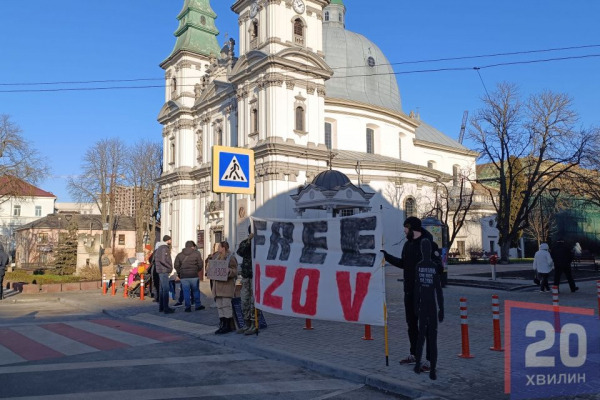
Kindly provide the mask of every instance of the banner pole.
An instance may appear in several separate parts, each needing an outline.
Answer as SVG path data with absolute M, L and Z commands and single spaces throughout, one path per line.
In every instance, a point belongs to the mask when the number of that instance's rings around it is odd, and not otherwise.
M 258 336 L 259 330 L 259 323 L 258 314 L 258 310 L 255 305 L 254 310 L 255 327 L 256 329 L 256 336 Z
M 383 291 L 383 297 L 384 327 L 384 333 L 385 351 L 386 367 L 389 367 L 389 353 L 388 330 L 388 323 L 387 310 L 386 291 L 385 266 L 385 257 L 383 257 L 381 264 L 382 269 Z M 384 244 L 385 240 L 382 234 L 382 251 L 384 248 Z

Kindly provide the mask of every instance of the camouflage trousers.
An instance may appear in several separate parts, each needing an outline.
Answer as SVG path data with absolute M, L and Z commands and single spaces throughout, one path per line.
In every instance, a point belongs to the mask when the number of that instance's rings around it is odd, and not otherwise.
M 245 321 L 250 320 L 254 321 L 255 318 L 254 313 L 254 302 L 252 282 L 252 278 L 242 278 L 241 299 L 241 304 L 243 317 Z

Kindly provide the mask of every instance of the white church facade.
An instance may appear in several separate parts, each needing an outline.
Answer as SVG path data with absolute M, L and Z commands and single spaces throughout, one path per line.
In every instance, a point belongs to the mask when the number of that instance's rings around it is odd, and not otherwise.
M 163 234 L 171 234 L 174 252 L 179 251 L 187 240 L 197 240 L 206 255 L 219 240 L 228 240 L 234 247 L 246 236 L 249 216 L 292 218 L 325 216 L 329 210 L 299 211 L 292 199 L 320 173 L 332 169 L 342 172 L 364 193 L 375 193 L 370 200 L 370 209 L 384 213 L 386 242 L 391 246 L 400 242 L 404 236 L 402 222 L 408 215 L 418 215 L 423 200 L 432 196 L 431 182 L 436 180 L 451 181 L 458 171 L 468 171 L 474 177 L 477 154 L 424 122 L 416 114 L 403 112 L 398 83 L 388 60 L 378 47 L 362 35 L 345 29 L 346 8 L 342 0 L 238 0 L 230 7 L 239 17 L 239 42 L 230 39 L 222 48 L 217 41 L 216 15 L 207 0 L 186 0 L 178 17 L 177 42 L 172 53 L 160 66 L 165 70 L 166 100 L 157 120 L 163 125 L 164 158 L 163 162 L 161 219 Z M 254 149 L 256 188 L 253 195 L 214 194 L 211 190 L 211 150 L 214 144 Z M 493 232 L 484 238 L 480 221 L 475 221 L 458 239 L 466 246 L 476 245 L 486 250 L 493 245 Z M 346 215 L 365 210 L 348 208 L 341 212 Z M 401 247 L 390 247 L 390 252 L 399 253 Z

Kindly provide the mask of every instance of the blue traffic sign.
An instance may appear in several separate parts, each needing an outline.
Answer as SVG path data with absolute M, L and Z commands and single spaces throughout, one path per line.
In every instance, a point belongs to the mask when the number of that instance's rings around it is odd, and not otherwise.
M 220 193 L 227 193 L 250 194 L 254 194 L 254 151 L 246 149 L 220 146 L 213 146 L 213 192 Z

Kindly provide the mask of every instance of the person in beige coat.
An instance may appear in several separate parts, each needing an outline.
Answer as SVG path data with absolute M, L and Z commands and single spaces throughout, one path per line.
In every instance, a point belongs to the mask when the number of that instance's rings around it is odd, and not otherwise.
M 228 281 L 213 281 L 212 294 L 214 296 L 220 319 L 220 327 L 214 334 L 224 334 L 232 331 L 231 327 L 233 316 L 232 299 L 235 294 L 236 281 L 238 273 L 237 269 L 238 265 L 236 257 L 229 251 L 229 243 L 225 241 L 220 243 L 219 252 L 212 258 L 215 260 L 228 260 L 229 272 Z

